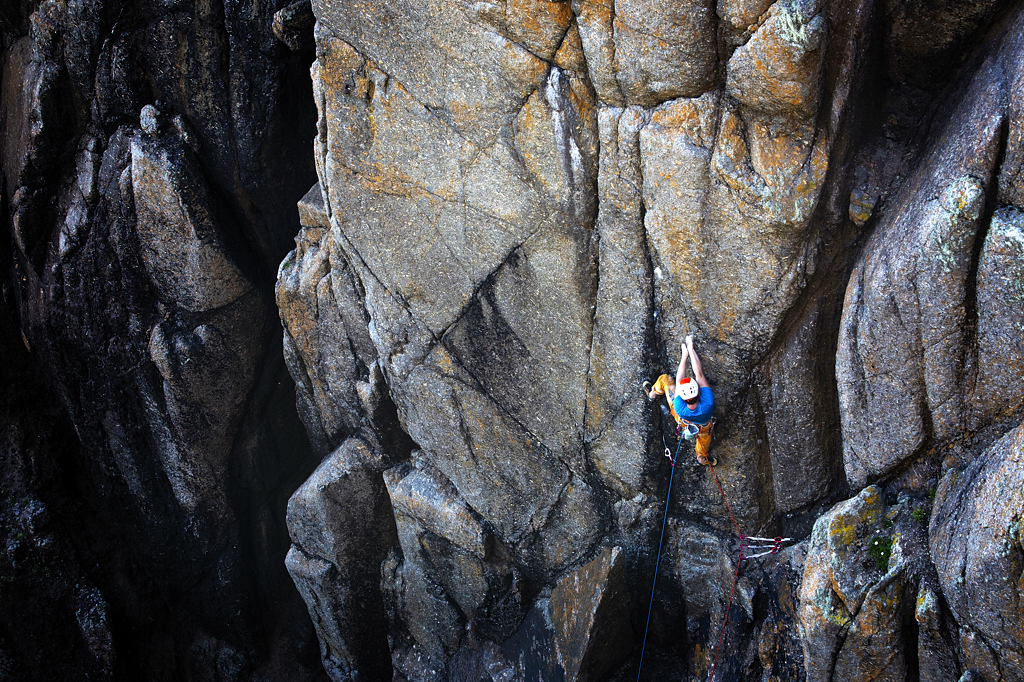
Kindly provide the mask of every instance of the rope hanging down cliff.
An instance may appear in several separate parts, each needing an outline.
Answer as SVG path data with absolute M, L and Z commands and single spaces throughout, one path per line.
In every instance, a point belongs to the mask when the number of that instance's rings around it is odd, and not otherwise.
M 639 682 L 643 659 L 649 627 L 651 611 L 652 610 L 657 576 L 659 566 L 665 527 L 667 519 L 668 508 L 671 497 L 671 490 L 674 474 L 676 461 L 683 439 L 680 438 L 677 445 L 675 455 L 670 457 L 671 467 L 670 477 L 661 533 L 656 561 L 654 576 L 652 580 L 652 589 L 642 647 L 637 679 Z M 666 457 L 670 456 L 670 451 L 666 444 L 665 451 Z
M 716 669 L 724 640 L 726 628 L 741 564 L 744 559 L 753 559 L 776 553 L 781 549 L 784 542 L 791 542 L 792 538 L 785 538 L 777 536 L 773 538 L 768 538 L 753 536 L 747 536 L 743 534 L 728 502 L 714 468 L 709 464 L 708 468 L 711 473 L 740 541 L 740 546 L 729 596 L 723 617 L 723 621 L 713 663 L 708 678 L 708 682 L 713 682 Z M 756 554 L 744 556 L 744 549 L 764 550 Z
M 724 638 L 742 560 L 753 559 L 780 552 L 785 542 L 791 542 L 792 538 L 778 536 L 771 538 L 744 535 L 731 509 L 713 465 L 708 461 L 707 466 L 715 482 L 724 505 L 736 530 L 740 543 L 732 584 L 723 617 L 723 621 L 713 663 L 709 673 L 708 682 L 713 682 Z M 674 455 L 670 455 L 670 450 L 666 444 L 665 455 L 670 458 L 671 470 L 654 575 L 652 581 L 652 588 L 641 653 L 638 669 L 637 682 L 640 680 L 654 597 L 657 577 L 662 549 L 676 462 L 683 439 L 680 437 Z M 760 550 L 757 554 L 743 555 L 746 549 Z

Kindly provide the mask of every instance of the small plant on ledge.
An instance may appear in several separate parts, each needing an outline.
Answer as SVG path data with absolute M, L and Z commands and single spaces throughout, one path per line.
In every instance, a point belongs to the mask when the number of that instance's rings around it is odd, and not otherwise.
M 883 572 L 887 570 L 892 547 L 892 537 L 882 535 L 871 537 L 867 550 L 874 560 L 877 568 Z

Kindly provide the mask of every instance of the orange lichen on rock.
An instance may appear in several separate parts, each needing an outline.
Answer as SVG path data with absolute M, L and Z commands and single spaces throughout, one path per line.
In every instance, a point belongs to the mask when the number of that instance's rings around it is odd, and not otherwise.
M 826 131 L 819 130 L 815 133 L 805 128 L 794 135 L 775 135 L 764 127 L 756 118 L 747 123 L 737 112 L 725 110 L 714 160 L 715 172 L 735 194 L 743 213 L 760 217 L 772 230 L 769 234 L 779 236 L 789 232 L 791 238 L 801 236 L 800 229 L 808 223 L 817 203 L 829 164 L 830 138 Z M 786 249 L 788 240 L 780 243 L 775 238 L 772 242 Z
M 506 18 L 508 35 L 510 39 L 523 45 L 532 52 L 546 60 L 550 60 L 561 43 L 573 19 L 572 9 L 569 0 L 506 0 Z
M 820 48 L 825 35 L 826 23 L 821 15 L 805 16 L 787 6 L 777 3 L 768 12 L 769 18 L 753 35 L 746 44 L 738 48 L 729 60 L 727 90 L 730 95 L 748 107 L 766 114 L 779 115 L 795 114 L 801 117 L 811 117 L 816 113 L 820 96 L 820 74 L 824 51 Z

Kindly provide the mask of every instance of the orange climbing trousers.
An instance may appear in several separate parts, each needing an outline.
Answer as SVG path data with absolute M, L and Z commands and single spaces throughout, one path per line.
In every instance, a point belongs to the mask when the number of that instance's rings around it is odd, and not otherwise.
M 661 374 L 651 389 L 658 395 L 667 396 L 669 387 L 674 384 L 674 379 L 667 374 Z M 674 409 L 672 396 L 667 399 L 670 412 L 678 425 L 682 421 Z
M 695 450 L 697 458 L 703 463 L 707 459 L 713 437 L 713 420 L 702 425 L 692 424 L 699 428 L 695 443 Z M 674 384 L 674 379 L 667 374 L 661 374 L 651 389 L 658 395 L 667 396 L 669 387 Z M 673 398 L 667 400 L 670 411 L 677 424 L 691 424 L 693 423 L 683 419 L 676 413 L 673 404 Z

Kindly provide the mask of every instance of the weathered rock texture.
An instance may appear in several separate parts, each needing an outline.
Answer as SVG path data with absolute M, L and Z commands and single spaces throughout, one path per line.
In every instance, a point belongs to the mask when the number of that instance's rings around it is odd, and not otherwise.
M 939 488 L 930 526 L 930 544 L 944 595 L 960 630 L 965 665 L 978 671 L 987 679 L 1021 679 L 1024 675 L 1024 611 L 1024 548 L 1021 535 L 1021 522 L 1024 510 L 1024 427 L 1019 426 L 962 469 L 952 469 L 946 473 Z
M 654 679 L 720 679 L 752 680 L 1021 680 L 1020 429 L 1024 374 L 1024 5 L 1010 0 L 656 0 L 303 0 L 292 2 L 20 0 L 2 11 L 3 210 L 10 237 L 3 248 L 5 377 L 45 411 L 0 402 L 9 486 L 0 517 L 8 548 L 0 575 L 16 586 L 4 605 L 37 608 L 64 628 L 48 644 L 26 645 L 42 622 L 0 617 L 0 675 L 70 679 L 597 680 L 635 677 L 658 548 L 663 551 L 643 670 Z M 660 540 L 674 425 L 640 385 L 675 367 L 684 335 L 693 334 L 716 400 L 717 483 L 683 446 Z M 739 533 L 793 538 L 783 554 L 739 562 Z M 46 590 L 27 567 L 47 565 Z
M 394 521 L 382 489 L 379 460 L 365 445 L 353 439 L 348 441 L 324 460 L 309 479 L 294 493 L 289 502 L 287 516 L 289 531 L 295 543 L 285 559 L 288 571 L 306 602 L 321 642 L 321 652 L 326 671 L 333 677 L 347 678 L 356 673 L 375 679 L 387 678 L 392 670 L 387 646 L 373 636 L 385 626 L 383 602 L 379 588 L 380 566 L 395 538 Z
M 561 579 L 552 591 L 549 606 L 555 631 L 555 648 L 558 660 L 568 679 L 593 680 L 605 678 L 615 665 L 628 655 L 632 644 L 632 631 L 629 621 L 630 606 L 624 571 L 624 553 L 620 547 L 604 550 L 592 561 Z
M 923 158 L 870 239 L 852 275 L 846 296 L 836 366 L 844 431 L 844 464 L 852 485 L 859 485 L 891 470 L 924 448 L 948 441 L 1019 411 L 1021 394 L 1015 387 L 1023 377 L 1016 353 L 1002 340 L 1020 295 L 1011 286 L 1020 260 L 1010 256 L 1006 235 L 1014 231 L 1014 209 L 998 207 L 999 162 L 1006 152 L 1010 91 L 1020 83 L 1020 65 L 1015 78 L 1005 59 L 1019 59 L 1019 38 L 1009 38 L 1003 50 L 982 63 L 948 120 L 936 123 L 937 132 Z M 902 418 L 890 420 L 891 408 L 897 409 Z M 890 406 L 886 411 L 873 409 L 878 404 Z

